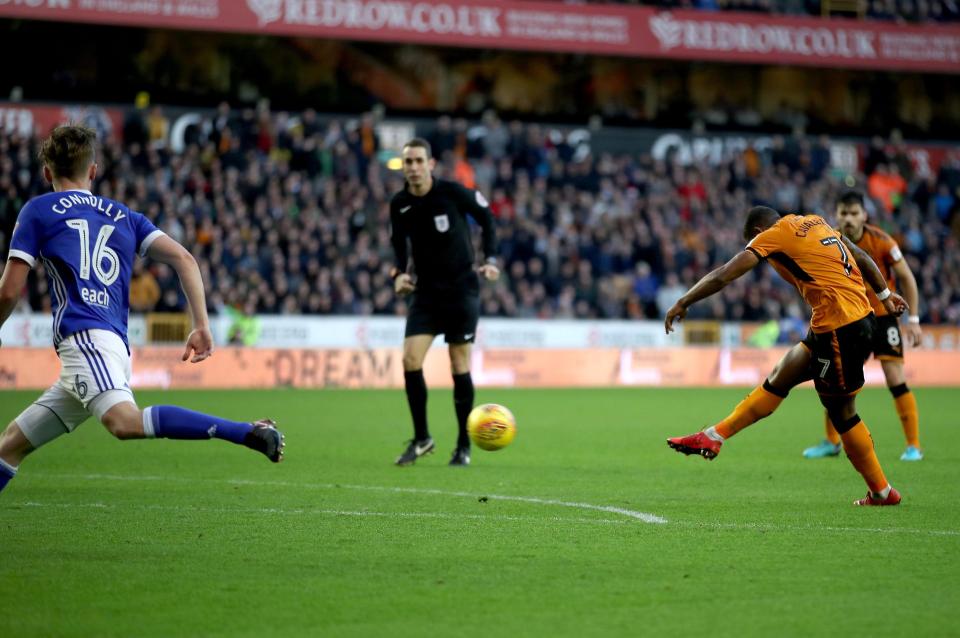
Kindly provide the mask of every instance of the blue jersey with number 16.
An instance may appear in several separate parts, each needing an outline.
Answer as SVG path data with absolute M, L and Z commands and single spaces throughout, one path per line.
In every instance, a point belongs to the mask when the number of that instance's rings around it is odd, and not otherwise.
M 54 345 L 80 330 L 101 329 L 113 331 L 127 343 L 127 324 L 129 309 L 129 289 L 133 262 L 137 253 L 144 255 L 152 242 L 163 234 L 144 216 L 115 201 L 94 195 L 85 190 L 70 190 L 42 195 L 32 199 L 20 211 L 11 242 L 9 256 L 19 258 L 33 267 L 41 261 L 47 273 L 52 305 Z

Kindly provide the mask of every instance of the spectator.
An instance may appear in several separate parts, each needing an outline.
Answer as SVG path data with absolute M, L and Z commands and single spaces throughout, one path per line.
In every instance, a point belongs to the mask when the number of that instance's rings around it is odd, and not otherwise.
M 130 302 L 130 309 L 135 312 L 151 312 L 160 299 L 161 291 L 156 279 L 144 266 L 143 261 L 138 259 L 134 264 L 129 290 Z
M 469 128 L 463 119 L 449 123 L 446 153 L 437 172 L 474 180 L 495 213 L 508 277 L 480 298 L 487 315 L 534 317 L 656 317 L 701 276 L 743 247 L 733 220 L 754 202 L 830 214 L 839 185 L 828 169 L 831 143 L 798 135 L 777 140 L 771 152 L 750 147 L 715 164 L 685 166 L 639 154 L 592 153 L 588 142 L 564 143 L 563 136 L 538 125 L 496 123 L 489 114 L 490 131 L 507 135 L 489 148 L 504 155 L 497 160 L 486 151 L 482 127 Z M 223 312 L 309 314 L 403 314 L 405 305 L 391 293 L 387 193 L 400 189 L 399 174 L 386 169 L 363 143 L 361 131 L 308 111 L 298 115 L 248 109 L 240 117 L 225 103 L 203 123 L 182 153 L 108 140 L 102 151 L 99 192 L 128 202 L 189 248 L 200 264 L 211 307 Z M 920 312 L 925 321 L 956 321 L 960 315 L 960 217 L 960 154 L 949 152 L 936 175 L 902 175 L 899 166 L 907 156 L 900 141 L 879 139 L 872 144 L 872 172 L 851 176 L 869 187 L 869 216 L 897 237 L 928 303 Z M 45 190 L 35 162 L 37 139 L 0 132 L 0 250 L 6 251 L 14 220 L 24 200 Z M 759 268 L 746 294 L 745 282 L 697 309 L 699 318 L 738 320 L 796 319 L 795 294 Z M 173 271 L 159 264 L 144 272 L 139 264 L 132 291 L 136 308 L 182 312 Z M 28 299 L 33 310 L 42 311 L 47 283 L 40 267 L 30 278 Z
M 898 208 L 907 189 L 907 183 L 900 174 L 899 169 L 896 164 L 889 164 L 881 163 L 876 165 L 876 170 L 868 179 L 868 188 L 870 196 L 878 200 L 887 212 L 891 212 Z

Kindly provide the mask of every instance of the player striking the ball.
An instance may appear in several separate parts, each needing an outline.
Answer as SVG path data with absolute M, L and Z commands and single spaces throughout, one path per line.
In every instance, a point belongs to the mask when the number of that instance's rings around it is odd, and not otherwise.
M 23 290 L 29 271 L 40 261 L 45 267 L 52 296 L 54 346 L 61 361 L 60 379 L 10 423 L 0 439 L 0 491 L 14 478 L 24 457 L 41 446 L 75 429 L 92 414 L 117 438 L 224 439 L 261 452 L 273 462 L 283 460 L 284 438 L 271 421 L 237 422 L 168 405 L 138 408 L 129 385 L 132 373 L 127 334 L 130 277 L 137 253 L 170 265 L 178 274 L 194 322 L 182 359 L 198 363 L 212 355 L 213 346 L 200 271 L 192 255 L 142 215 L 113 200 L 93 195 L 90 189 L 97 173 L 95 132 L 82 126 L 63 126 L 56 129 L 39 149 L 44 177 L 55 191 L 32 199 L 20 211 L 0 284 L 0 327 L 11 314 Z
M 874 334 L 873 354 L 880 362 L 902 426 L 907 446 L 900 459 L 904 461 L 920 461 L 923 457 L 919 440 L 919 418 L 916 400 L 905 381 L 903 337 L 906 336 L 912 347 L 918 346 L 921 338 L 919 315 L 911 314 L 902 330 L 897 316 L 889 313 L 873 291 L 868 288 L 867 295 L 877 319 L 878 328 Z M 882 273 L 889 289 L 895 291 L 896 281 L 902 285 L 904 298 L 913 312 L 917 313 L 919 298 L 916 281 L 897 244 L 889 235 L 877 227 L 866 223 L 867 216 L 862 192 L 851 190 L 841 194 L 836 207 L 838 230 L 845 236 L 870 255 Z M 839 435 L 826 414 L 825 421 L 826 439 L 821 443 L 804 450 L 803 456 L 810 459 L 837 456 L 841 448 Z
M 887 288 L 882 275 L 870 257 L 847 238 L 833 230 L 821 216 L 793 214 L 781 217 L 775 210 L 760 206 L 750 209 L 744 227 L 744 239 L 749 241 L 745 249 L 719 268 L 706 275 L 671 307 L 665 316 L 666 333 L 671 333 L 675 320 L 683 320 L 690 305 L 717 292 L 765 260 L 787 281 L 795 286 L 812 309 L 810 333 L 781 359 L 762 385 L 753 390 L 728 417 L 703 432 L 667 439 L 670 447 L 684 454 L 698 454 L 709 460 L 716 457 L 724 441 L 755 422 L 772 414 L 795 385 L 812 378 L 821 401 L 842 439 L 848 459 L 865 480 L 869 490 L 855 505 L 880 506 L 900 504 L 901 496 L 888 482 L 877 458 L 869 430 L 856 411 L 855 396 L 864 384 L 863 365 L 871 352 L 876 321 L 864 289 L 864 276 L 890 314 L 899 315 L 908 308 L 904 299 Z
M 457 444 L 449 465 L 466 466 L 470 464 L 470 441 L 467 431 L 467 419 L 474 403 L 474 387 L 470 373 L 471 345 L 475 339 L 479 313 L 479 293 L 478 272 L 486 281 L 497 281 L 500 272 L 497 266 L 495 228 L 487 202 L 481 194 L 451 181 L 434 179 L 432 173 L 436 163 L 428 142 L 415 137 L 402 148 L 403 173 L 407 184 L 391 201 L 392 243 L 397 263 L 392 272 L 396 293 L 401 296 L 412 295 L 405 331 L 403 362 L 406 394 L 414 428 L 414 437 L 396 461 L 396 465 L 408 465 L 434 450 L 435 444 L 428 431 L 426 411 L 427 391 L 422 369 L 424 359 L 436 335 L 443 333 L 448 344 L 454 387 L 454 401 L 459 429 Z M 485 263 L 477 269 L 474 265 L 474 254 L 467 214 L 481 227 Z M 411 244 L 416 280 L 408 272 L 408 238 Z

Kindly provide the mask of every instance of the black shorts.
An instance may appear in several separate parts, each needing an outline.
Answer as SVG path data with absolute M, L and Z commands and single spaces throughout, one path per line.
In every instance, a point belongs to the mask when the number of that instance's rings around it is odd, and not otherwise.
M 873 347 L 873 355 L 878 359 L 884 360 L 899 359 L 904 359 L 902 337 L 898 318 L 893 315 L 885 315 L 876 318 L 877 326 L 874 336 Z
M 414 293 L 406 321 L 405 336 L 445 334 L 445 342 L 452 344 L 472 343 L 475 339 L 478 322 L 480 302 L 478 293 L 456 293 L 445 295 Z
M 876 318 L 872 313 L 866 317 L 830 332 L 820 333 L 809 332 L 803 342 L 812 353 L 810 371 L 818 393 L 827 396 L 847 396 L 857 393 L 864 385 L 863 366 L 873 350 L 874 338 L 876 330 Z

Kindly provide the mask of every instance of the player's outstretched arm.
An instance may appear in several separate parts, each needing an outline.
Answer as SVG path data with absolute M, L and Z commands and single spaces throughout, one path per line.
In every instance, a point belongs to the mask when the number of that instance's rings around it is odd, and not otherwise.
M 903 258 L 893 263 L 892 268 L 905 300 L 911 310 L 907 323 L 903 327 L 903 332 L 909 344 L 914 347 L 920 345 L 922 334 L 919 322 L 919 293 L 916 281 L 907 262 Z
M 148 257 L 169 265 L 177 272 L 181 285 L 188 302 L 193 324 L 193 330 L 188 338 L 182 360 L 190 359 L 194 363 L 202 361 L 213 353 L 213 341 L 210 329 L 202 278 L 196 260 L 184 247 L 174 240 L 165 235 L 156 239 L 150 246 L 147 252 Z
M 11 258 L 7 262 L 0 280 L 0 326 L 2 326 L 12 313 L 19 300 L 31 269 L 30 265 L 18 258 Z
M 886 283 L 880 270 L 869 254 L 856 245 L 853 241 L 841 235 L 842 240 L 847 249 L 851 252 L 866 282 L 872 289 L 890 313 L 898 316 L 908 309 L 906 301 L 899 295 L 888 290 Z
M 667 335 L 673 331 L 675 321 L 681 321 L 685 318 L 687 309 L 693 304 L 718 292 L 731 282 L 753 269 L 760 261 L 755 253 L 745 250 L 737 254 L 725 264 L 706 275 L 686 293 L 668 310 L 665 320 L 665 327 Z

